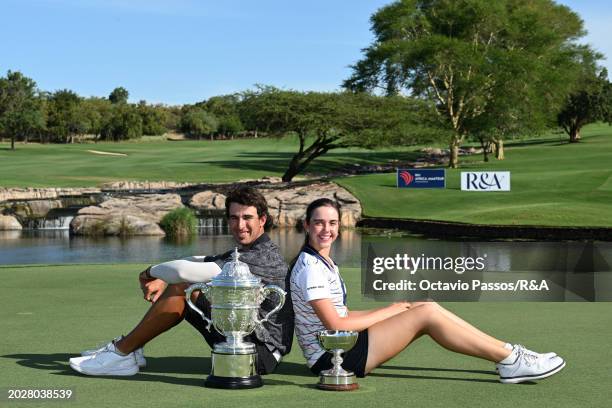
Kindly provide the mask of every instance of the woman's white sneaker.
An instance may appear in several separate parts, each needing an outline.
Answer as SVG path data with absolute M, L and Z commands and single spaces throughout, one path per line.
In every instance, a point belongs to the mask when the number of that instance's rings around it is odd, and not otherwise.
M 565 362 L 561 357 L 557 356 L 547 358 L 543 355 L 528 352 L 523 348 L 514 347 L 511 356 L 515 358 L 513 362 L 508 364 L 499 363 L 496 365 L 500 376 L 500 382 L 505 383 L 518 383 L 546 378 L 555 374 L 565 367 Z
M 126 355 L 122 355 L 118 354 L 113 342 L 103 350 L 91 355 L 72 358 L 69 361 L 71 368 L 80 373 L 88 375 L 105 376 L 127 376 L 134 375 L 140 371 L 133 352 Z

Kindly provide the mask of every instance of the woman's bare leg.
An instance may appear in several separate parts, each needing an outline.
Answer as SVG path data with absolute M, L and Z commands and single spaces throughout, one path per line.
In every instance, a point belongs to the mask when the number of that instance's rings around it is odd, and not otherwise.
M 435 341 L 443 347 L 456 352 L 481 358 L 498 363 L 512 352 L 504 348 L 504 343 L 496 339 L 491 341 L 466 328 L 447 316 L 438 305 L 431 302 L 424 303 L 374 325 L 368 329 L 369 338 L 368 357 L 366 364 L 366 374 L 400 352 L 414 340 L 424 334 L 428 334 Z
M 500 346 L 505 346 L 506 342 L 497 339 L 485 333 L 480 330 L 445 308 L 437 303 L 432 301 L 426 301 L 424 302 L 412 302 L 410 303 L 416 307 L 425 304 L 433 304 L 439 307 L 440 309 L 447 317 L 466 329 L 482 337 L 495 344 L 499 343 Z

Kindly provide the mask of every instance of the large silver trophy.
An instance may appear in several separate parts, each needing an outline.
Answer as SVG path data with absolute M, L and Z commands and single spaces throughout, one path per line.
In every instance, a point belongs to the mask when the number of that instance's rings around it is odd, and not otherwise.
M 258 374 L 256 365 L 257 357 L 255 345 L 244 340 L 243 337 L 253 332 L 258 325 L 262 325 L 274 313 L 281 309 L 284 304 L 286 292 L 278 286 L 272 285 L 263 286 L 260 279 L 251 273 L 247 264 L 239 260 L 239 255 L 237 247 L 233 254 L 233 259 L 225 263 L 220 274 L 213 278 L 211 282 L 193 284 L 185 291 L 187 304 L 201 316 L 208 324 L 206 328 L 210 331 L 212 326 L 222 335 L 226 338 L 225 342 L 215 344 L 212 351 L 212 370 L 205 383 L 207 387 L 238 389 L 259 387 L 263 385 L 262 379 Z M 211 315 L 210 319 L 191 302 L 191 295 L 194 290 L 200 290 L 205 295 L 211 306 Z M 261 303 L 272 293 L 278 293 L 279 303 L 259 321 L 258 315 Z
M 316 387 L 324 390 L 339 391 L 351 391 L 359 388 L 354 372 L 344 370 L 341 365 L 343 361 L 341 354 L 353 348 L 358 338 L 358 332 L 351 331 L 325 330 L 317 332 L 317 338 L 321 346 L 328 352 L 333 354 L 332 360 L 333 366 L 331 369 L 321 371 L 319 382 Z

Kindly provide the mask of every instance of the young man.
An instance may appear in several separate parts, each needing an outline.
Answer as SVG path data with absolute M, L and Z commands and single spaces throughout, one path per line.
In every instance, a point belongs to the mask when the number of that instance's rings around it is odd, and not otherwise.
M 70 358 L 70 366 L 75 370 L 86 375 L 134 375 L 147 364 L 141 348 L 148 342 L 185 319 L 201 333 L 210 346 L 225 339 L 213 327 L 209 333 L 203 319 L 186 304 L 184 291 L 191 283 L 208 281 L 219 273 L 224 263 L 231 259 L 232 250 L 216 256 L 194 257 L 164 263 L 150 267 L 140 273 L 139 278 L 144 297 L 152 306 L 137 326 L 126 336 L 118 337 L 100 349 L 84 351 L 81 357 Z M 240 260 L 249 266 L 251 273 L 261 278 L 263 284 L 274 284 L 284 289 L 288 287 L 288 267 L 278 249 L 265 232 L 264 227 L 270 222 L 265 198 L 255 189 L 248 187 L 241 187 L 229 193 L 226 200 L 226 214 L 231 232 L 239 248 Z M 270 321 L 245 338 L 255 344 L 258 352 L 257 363 L 259 375 L 273 372 L 283 356 L 290 352 L 293 333 L 293 311 L 289 293 L 283 308 L 276 314 L 271 316 Z M 191 299 L 210 319 L 210 305 L 202 293 L 194 292 Z M 275 301 L 266 300 L 261 304 L 260 319 L 275 306 Z

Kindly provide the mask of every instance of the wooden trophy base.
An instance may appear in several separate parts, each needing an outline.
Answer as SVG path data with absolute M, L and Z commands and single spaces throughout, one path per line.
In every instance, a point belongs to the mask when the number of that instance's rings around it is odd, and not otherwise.
M 321 383 L 317 384 L 317 388 L 328 391 L 351 391 L 356 390 L 359 388 L 359 384 L 355 383 L 349 384 L 319 384 Z

